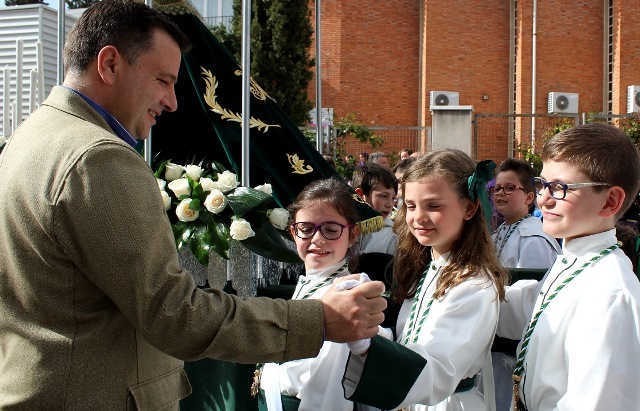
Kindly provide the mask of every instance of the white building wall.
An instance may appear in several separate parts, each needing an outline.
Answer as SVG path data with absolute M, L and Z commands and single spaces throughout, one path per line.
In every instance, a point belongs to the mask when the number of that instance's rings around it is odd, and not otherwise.
M 0 82 L 0 136 L 9 134 L 12 126 L 3 124 L 2 113 L 6 104 L 16 100 L 17 83 L 16 66 L 17 47 L 16 45 L 18 38 L 22 38 L 23 43 L 22 84 L 22 121 L 29 115 L 30 77 L 30 71 L 37 68 L 36 53 L 36 41 L 41 41 L 43 45 L 43 63 L 45 78 L 45 98 L 57 83 L 58 47 L 57 43 L 58 31 L 58 14 L 56 10 L 42 4 L 12 6 L 0 9 Z M 73 12 L 67 11 L 65 15 L 65 33 L 68 33 L 77 19 L 78 12 L 74 10 Z M 9 67 L 9 78 L 10 90 L 8 100 L 4 95 L 4 67 Z

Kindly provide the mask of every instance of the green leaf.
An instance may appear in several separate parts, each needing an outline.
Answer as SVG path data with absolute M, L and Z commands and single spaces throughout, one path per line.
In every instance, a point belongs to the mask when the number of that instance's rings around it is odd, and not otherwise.
M 196 198 L 192 198 L 189 204 L 189 209 L 196 211 L 202 211 L 204 208 L 201 203 L 200 199 Z
M 228 206 L 232 209 L 235 215 L 242 216 L 248 212 L 267 204 L 273 200 L 272 196 L 259 190 L 256 190 L 252 188 L 244 187 L 238 187 L 233 191 L 226 195 Z
M 212 161 L 211 166 L 211 167 L 215 174 L 216 173 L 222 173 L 227 170 L 226 169 L 222 164 L 216 161 Z
M 230 236 L 228 227 L 219 216 L 211 214 L 211 216 L 207 224 L 207 228 L 211 237 L 211 247 L 217 254 L 226 259 L 228 259 L 229 242 Z
M 164 179 L 164 178 L 163 174 L 167 164 L 170 163 L 171 160 L 170 159 L 162 162 L 159 166 L 154 175 L 156 178 Z
M 194 182 L 193 188 L 192 191 L 192 197 L 200 199 L 203 203 L 206 198 L 206 195 L 204 195 L 204 191 L 200 182 Z
M 172 225 L 172 229 L 177 249 L 180 250 L 184 245 L 188 243 L 193 233 L 193 225 L 189 224 L 180 221 Z
M 300 263 L 301 261 L 297 253 L 288 246 L 280 232 L 262 215 L 256 212 L 252 212 L 243 217 L 250 222 L 253 229 L 256 235 L 241 241 L 240 244 L 251 251 L 266 258 L 289 263 Z
M 209 251 L 212 245 L 212 239 L 211 234 L 207 228 L 207 225 L 203 224 L 197 224 L 191 237 L 189 244 L 191 250 L 194 255 L 202 265 L 207 266 L 209 262 Z

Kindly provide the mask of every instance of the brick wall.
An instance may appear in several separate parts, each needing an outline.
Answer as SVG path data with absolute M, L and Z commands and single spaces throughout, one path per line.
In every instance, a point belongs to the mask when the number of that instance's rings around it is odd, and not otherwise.
M 429 90 L 459 91 L 461 105 L 471 105 L 478 114 L 520 113 L 532 113 L 533 0 L 474 2 L 459 0 L 379 1 L 349 0 L 324 0 L 322 4 L 322 65 L 323 107 L 334 107 L 336 118 L 354 112 L 363 124 L 381 126 L 430 126 Z M 598 0 L 568 2 L 561 0 L 537 1 L 536 70 L 535 113 L 547 114 L 547 94 L 552 91 L 579 93 L 579 112 L 600 112 L 605 110 L 605 2 Z M 613 106 L 613 114 L 626 113 L 627 85 L 640 85 L 640 37 L 636 33 L 640 20 L 640 8 L 636 7 L 637 0 L 615 0 L 614 17 L 615 36 Z M 478 140 L 478 158 L 491 158 L 500 162 L 509 152 L 509 129 L 505 126 Z M 531 119 L 525 118 L 515 122 L 514 149 L 520 142 L 529 143 L 533 134 L 537 146 L 542 143 L 542 133 Z M 402 149 L 402 141 L 383 148 L 387 153 Z M 316 99 L 313 82 L 310 86 L 311 98 Z M 543 128 L 550 128 L 545 118 Z M 310 10 L 314 11 L 314 2 L 310 2 Z M 511 26 L 515 33 L 512 39 Z
M 614 89 L 613 107 L 612 111 L 615 113 L 627 113 L 627 87 L 630 85 L 640 85 L 640 37 L 638 34 L 638 27 L 640 27 L 640 9 L 636 0 L 615 0 L 614 5 L 614 26 L 616 30 L 614 33 L 614 42 L 615 46 L 614 59 L 615 64 L 614 75 Z

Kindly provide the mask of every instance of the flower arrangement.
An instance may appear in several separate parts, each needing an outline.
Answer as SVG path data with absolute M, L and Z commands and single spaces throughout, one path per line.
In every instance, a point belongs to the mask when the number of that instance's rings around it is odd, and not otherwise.
M 301 261 L 295 252 L 286 245 L 285 238 L 290 238 L 287 230 L 289 222 L 289 212 L 282 208 L 268 208 L 273 201 L 271 186 L 266 184 L 252 188 L 240 186 L 236 174 L 224 169 L 221 164 L 214 161 L 208 169 L 192 164 L 184 166 L 172 163 L 168 160 L 160 164 L 155 174 L 167 214 L 171 223 L 178 250 L 187 245 L 201 264 L 208 265 L 210 249 L 214 251 L 223 258 L 228 259 L 229 241 L 234 239 L 251 251 L 264 257 L 279 261 L 296 263 Z

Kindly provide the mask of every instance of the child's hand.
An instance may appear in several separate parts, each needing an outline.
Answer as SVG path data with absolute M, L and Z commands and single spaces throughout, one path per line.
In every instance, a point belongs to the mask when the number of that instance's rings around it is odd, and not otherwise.
M 363 283 L 371 281 L 369 277 L 366 273 L 361 273 L 359 281 L 355 279 L 346 280 L 335 285 L 335 289 L 339 291 L 348 290 L 353 288 Z M 368 339 L 364 339 L 348 342 L 347 344 L 351 352 L 358 355 L 364 355 L 368 350 L 370 346 L 370 338 L 366 338 Z

